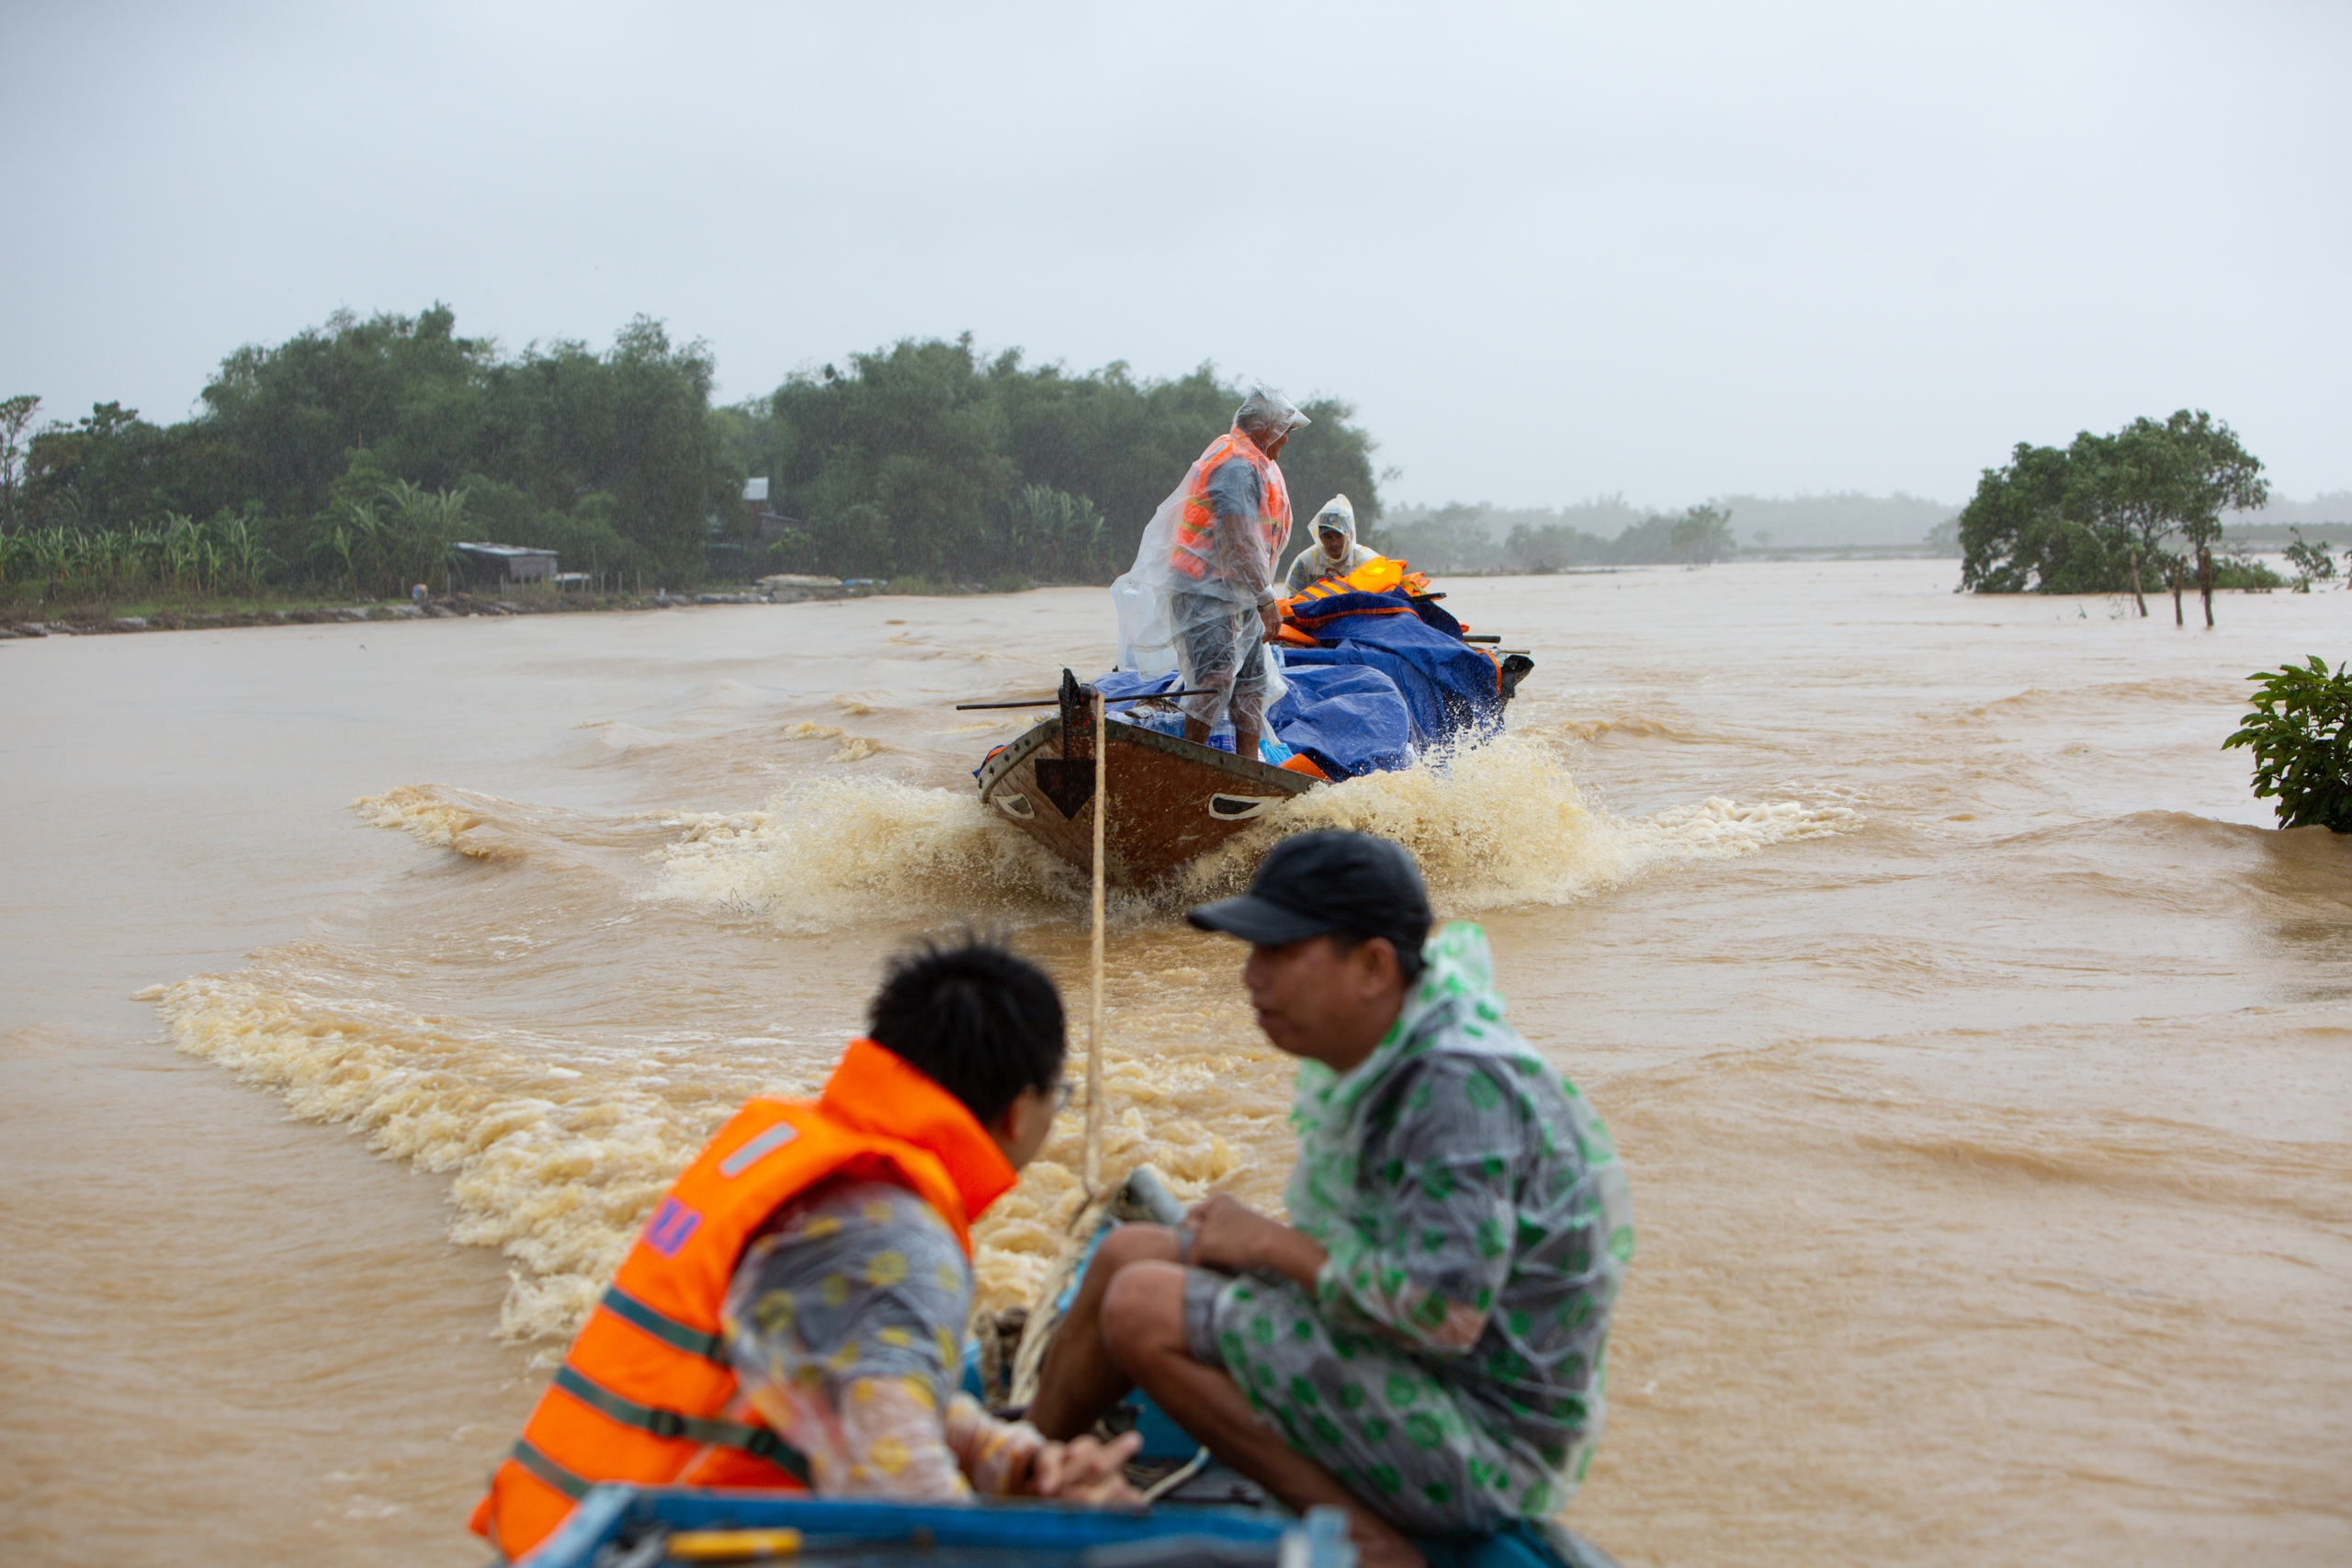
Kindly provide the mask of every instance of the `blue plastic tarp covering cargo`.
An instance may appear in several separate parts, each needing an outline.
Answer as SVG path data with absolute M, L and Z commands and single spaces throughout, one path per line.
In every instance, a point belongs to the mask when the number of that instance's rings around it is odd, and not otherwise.
M 1309 757 L 1333 780 L 1409 766 L 1415 753 L 1409 709 L 1395 682 L 1382 670 L 1356 663 L 1295 664 L 1290 658 L 1299 650 L 1285 650 L 1285 676 L 1290 688 L 1268 714 L 1269 722 L 1288 747 Z
M 1267 713 L 1270 734 L 1261 749 L 1261 760 L 1278 764 L 1294 752 L 1305 753 L 1332 780 L 1408 766 L 1415 756 L 1410 712 L 1394 681 L 1380 670 L 1360 663 L 1293 664 L 1292 658 L 1302 649 L 1283 649 L 1287 692 Z M 1094 684 L 1112 701 L 1177 688 L 1177 676 L 1148 676 L 1121 671 L 1100 677 Z M 1182 732 L 1182 716 L 1175 713 L 1155 714 L 1131 709 L 1120 716 L 1130 722 L 1172 734 Z M 1211 744 L 1230 751 L 1233 742 L 1229 725 L 1212 734 Z
M 1500 721 L 1501 701 L 1496 664 L 1489 655 L 1426 623 L 1404 594 L 1345 593 L 1300 607 L 1297 625 L 1328 647 L 1285 649 L 1284 669 L 1288 674 L 1319 664 L 1353 663 L 1378 669 L 1396 684 L 1410 715 L 1415 746 L 1444 745 L 1486 732 Z
M 1323 646 L 1279 649 L 1288 690 L 1269 712 L 1265 760 L 1278 763 L 1294 751 L 1305 754 L 1333 779 L 1408 766 L 1420 750 L 1481 736 L 1498 725 L 1502 710 L 1496 663 L 1490 655 L 1442 628 L 1456 625 L 1435 607 L 1396 592 L 1338 594 L 1302 607 L 1298 624 Z M 1099 679 L 1098 688 L 1114 700 L 1177 689 L 1179 677 L 1119 671 Z M 1147 727 L 1180 734 L 1182 716 L 1129 709 L 1124 717 Z M 1231 732 L 1228 727 L 1213 735 L 1210 743 L 1230 750 Z

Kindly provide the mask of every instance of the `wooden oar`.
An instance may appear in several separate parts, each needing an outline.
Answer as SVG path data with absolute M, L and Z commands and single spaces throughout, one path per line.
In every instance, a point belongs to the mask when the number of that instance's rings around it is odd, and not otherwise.
M 1057 705 L 1060 700 L 1058 694 L 1033 699 L 1000 702 L 972 703 L 956 705 L 955 711 L 1022 708 Z M 1109 703 L 1117 704 L 1171 699 L 1178 697 L 1208 694 L 1216 689 L 1183 689 L 1164 693 L 1146 693 L 1122 697 L 1102 699 Z

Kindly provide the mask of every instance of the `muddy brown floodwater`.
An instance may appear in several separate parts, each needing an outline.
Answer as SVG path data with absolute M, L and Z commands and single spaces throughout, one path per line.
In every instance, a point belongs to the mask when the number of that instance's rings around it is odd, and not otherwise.
M 1452 608 L 1539 655 L 1505 739 L 1453 766 L 1317 791 L 1289 818 L 1390 832 L 1420 854 L 1442 913 L 1486 922 L 1518 1024 L 1608 1116 L 1632 1173 L 1639 1240 L 1611 1349 L 1609 1435 L 1569 1520 L 1632 1564 L 2346 1562 L 2352 1540 L 2352 840 L 2271 829 L 2227 735 L 2255 668 L 2352 650 L 2352 594 L 2223 596 L 2214 634 L 2123 616 L 2112 601 L 1955 598 L 1950 562 L 1748 565 L 1453 583 Z M 665 1179 L 745 1093 L 815 1088 L 897 942 L 963 919 L 1001 926 L 1083 996 L 1083 890 L 974 802 L 967 771 L 1023 718 L 953 713 L 954 700 L 1034 692 L 1105 661 L 1111 619 L 1098 591 L 22 642 L 0 648 L 0 1538 L 11 1563 L 476 1564 L 462 1518 L 568 1331 Z M 1114 908 L 1109 977 L 1113 1155 L 1272 1202 L 1285 1173 L 1285 1070 L 1238 1005 L 1238 950 L 1183 929 L 1167 901 Z M 981 1229 L 983 1285 L 1005 1301 L 1039 1277 L 1074 1191 L 1075 1121 Z

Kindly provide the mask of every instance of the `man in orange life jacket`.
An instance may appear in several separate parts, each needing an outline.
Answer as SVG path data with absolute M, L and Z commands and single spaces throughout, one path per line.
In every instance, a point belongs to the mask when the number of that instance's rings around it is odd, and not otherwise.
M 1206 449 L 1189 473 L 1175 524 L 1166 581 L 1184 686 L 1204 694 L 1183 699 L 1185 739 L 1204 742 L 1221 720 L 1231 718 L 1237 756 L 1257 759 L 1269 689 L 1267 645 L 1280 627 L 1275 567 L 1291 536 L 1291 513 L 1286 485 L 1276 460 L 1294 430 L 1312 423 L 1279 394 L 1262 389 L 1252 391 L 1235 416 L 1233 428 Z
M 657 1206 L 477 1509 L 471 1525 L 511 1560 L 544 1540 L 595 1481 L 811 1489 L 825 1495 L 939 1500 L 1018 1493 L 1102 1504 L 1135 1501 L 1119 1471 L 1136 1440 L 1048 1442 L 1028 1425 L 997 1422 L 958 1389 L 962 1334 L 973 1296 L 968 1226 L 1039 1150 L 1063 1101 L 1064 1011 L 1052 982 L 1034 966 L 983 941 L 923 947 L 895 960 L 870 1008 L 868 1038 L 853 1041 L 816 1100 L 752 1100 L 717 1134 Z

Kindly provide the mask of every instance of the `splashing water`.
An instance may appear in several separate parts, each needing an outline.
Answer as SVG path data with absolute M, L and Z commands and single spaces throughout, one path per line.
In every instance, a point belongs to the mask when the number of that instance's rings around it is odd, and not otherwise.
M 1557 753 L 1541 742 L 1507 736 L 1455 754 L 1310 791 L 1286 802 L 1154 896 L 1121 901 L 1128 919 L 1238 890 L 1277 839 L 1314 829 L 1350 829 L 1391 839 L 1413 852 L 1441 908 L 1464 914 L 1516 905 L 1565 903 L 1618 884 L 1663 861 L 1745 855 L 1781 842 L 1853 831 L 1864 819 L 1852 807 L 1787 801 L 1745 804 L 1716 798 L 1637 818 L 1615 819 L 1589 805 Z M 678 818 L 691 829 L 667 854 L 662 893 L 799 931 L 882 917 L 924 919 L 981 905 L 999 914 L 1065 904 L 1081 892 L 1080 874 L 983 808 L 972 794 L 872 780 L 801 785 L 773 797 L 764 812 Z
M 992 820 L 975 796 L 871 777 L 805 783 L 775 795 L 763 812 L 679 818 L 688 833 L 668 850 L 658 886 L 660 894 L 736 918 L 762 919 L 787 931 L 814 931 L 894 919 L 923 920 L 977 910 L 1005 915 L 1066 901 L 1079 891 L 1078 874 L 1033 841 Z
M 752 1093 L 812 1093 L 760 1055 L 678 1048 L 657 1059 L 550 1035 L 415 1014 L 369 998 L 317 995 L 304 971 L 334 964 L 337 954 L 299 943 L 259 955 L 252 970 L 198 977 L 141 992 L 166 1021 L 179 1048 L 279 1092 L 295 1116 L 353 1127 L 376 1151 L 451 1177 L 452 1241 L 500 1249 L 511 1265 L 498 1333 L 509 1342 L 537 1342 L 547 1356 L 578 1328 L 658 1197 L 723 1121 Z M 1156 1042 L 1106 1049 L 1106 1161 L 1118 1171 L 1150 1161 L 1187 1200 L 1220 1183 L 1276 1212 L 1286 1152 L 1278 1117 L 1234 1118 L 1235 1100 L 1279 1105 L 1291 1065 L 1262 1042 L 1170 1051 Z M 1016 1187 L 975 1226 L 978 1306 L 986 1312 L 1027 1300 L 1072 1243 L 1066 1228 L 1082 1201 L 1078 1168 L 1083 1116 L 1074 1110 L 1057 1120 L 1054 1134 Z
M 404 832 L 426 847 L 449 849 L 476 859 L 508 859 L 513 848 L 486 839 L 469 839 L 467 835 L 490 820 L 488 813 L 469 805 L 459 797 L 465 793 L 416 785 L 401 785 L 378 795 L 358 797 L 351 802 L 351 809 L 372 825 Z M 515 803 L 492 796 L 473 796 L 488 806 L 512 806 Z
M 285 962 L 306 956 L 299 947 L 268 954 L 254 970 L 198 977 L 140 993 L 165 1018 L 179 1048 L 279 1091 L 295 1116 L 354 1126 L 377 1151 L 452 1177 L 453 1241 L 500 1248 L 514 1266 L 500 1324 L 501 1337 L 515 1341 L 568 1337 L 619 1261 L 637 1224 L 685 1162 L 755 1084 L 737 1074 L 672 1063 L 658 1079 L 569 1042 L 411 1013 L 369 999 L 312 995 Z

